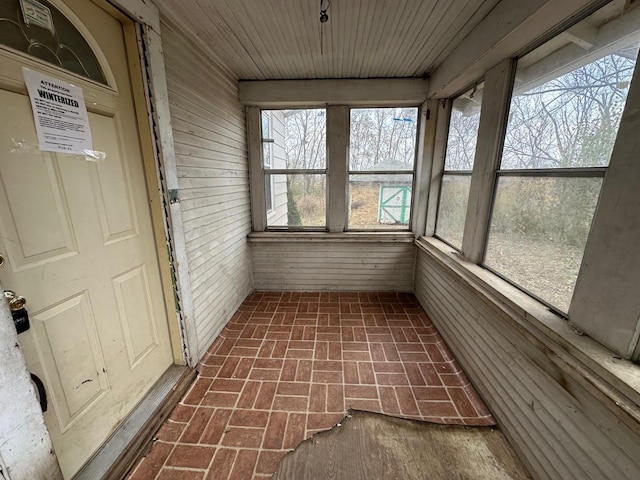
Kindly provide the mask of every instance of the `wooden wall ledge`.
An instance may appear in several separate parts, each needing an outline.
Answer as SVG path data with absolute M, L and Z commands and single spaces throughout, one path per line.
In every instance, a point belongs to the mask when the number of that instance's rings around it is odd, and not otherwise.
M 284 231 L 271 231 L 269 232 L 253 232 L 248 235 L 248 239 L 250 243 L 281 243 L 296 242 L 319 243 L 412 243 L 416 240 L 414 234 L 410 232 L 347 232 L 343 233 Z
M 640 365 L 624 359 L 573 327 L 569 322 L 548 310 L 546 306 L 521 291 L 488 270 L 467 260 L 445 243 L 433 237 L 421 237 L 416 240 L 417 248 L 448 269 L 478 295 L 484 298 L 507 315 L 500 317 L 509 319 L 509 326 L 519 332 L 563 371 L 569 375 L 634 432 L 640 435 Z

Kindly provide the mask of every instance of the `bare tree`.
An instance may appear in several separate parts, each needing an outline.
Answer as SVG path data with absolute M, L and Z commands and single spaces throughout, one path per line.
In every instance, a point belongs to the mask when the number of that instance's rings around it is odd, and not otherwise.
M 372 109 L 352 109 L 350 120 L 350 170 L 355 171 L 364 171 L 376 169 L 392 170 L 397 169 L 412 169 L 414 160 L 417 119 L 417 108 L 374 108 Z
M 625 56 L 611 54 L 516 96 L 512 99 L 510 115 L 501 168 L 538 168 L 607 166 L 626 99 L 627 90 L 635 63 Z

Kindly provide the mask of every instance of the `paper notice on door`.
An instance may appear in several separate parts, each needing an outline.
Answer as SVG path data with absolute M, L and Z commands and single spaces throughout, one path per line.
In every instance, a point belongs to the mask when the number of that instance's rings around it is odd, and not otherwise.
M 23 74 L 31 102 L 40 149 L 46 151 L 88 155 L 93 155 L 92 138 L 86 105 L 84 101 L 82 89 L 73 85 L 53 77 L 23 67 Z

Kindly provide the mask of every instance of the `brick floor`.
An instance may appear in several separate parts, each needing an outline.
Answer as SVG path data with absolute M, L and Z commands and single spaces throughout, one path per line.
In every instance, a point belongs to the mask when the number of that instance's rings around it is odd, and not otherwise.
M 247 298 L 200 362 L 197 379 L 157 434 L 149 452 L 129 475 L 128 480 L 245 480 L 270 478 L 283 455 L 316 432 L 329 429 L 341 419 L 349 407 L 439 423 L 475 425 L 494 425 L 493 419 L 413 295 L 390 293 L 291 293 L 257 292 Z

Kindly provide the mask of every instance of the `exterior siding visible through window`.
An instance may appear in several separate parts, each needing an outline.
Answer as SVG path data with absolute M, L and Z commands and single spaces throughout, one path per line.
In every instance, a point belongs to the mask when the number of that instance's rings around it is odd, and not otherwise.
M 262 110 L 261 115 L 263 129 L 270 128 L 272 132 L 272 138 L 267 142 L 263 141 L 263 166 L 265 177 L 265 195 L 270 189 L 271 199 L 266 198 L 267 218 L 267 228 L 278 229 L 326 229 L 326 109 L 287 109 L 285 110 Z M 265 118 L 269 118 L 270 122 L 267 128 Z M 275 213 L 269 215 L 269 207 Z M 267 179 L 272 183 L 266 185 Z
M 272 112 L 264 111 L 261 114 L 262 147 L 264 168 L 272 168 L 273 164 L 273 141 L 274 143 L 272 128 L 273 120 L 273 116 Z M 265 202 L 267 214 L 270 214 L 274 212 L 274 206 L 275 202 L 274 195 L 274 180 L 273 175 L 265 174 Z

